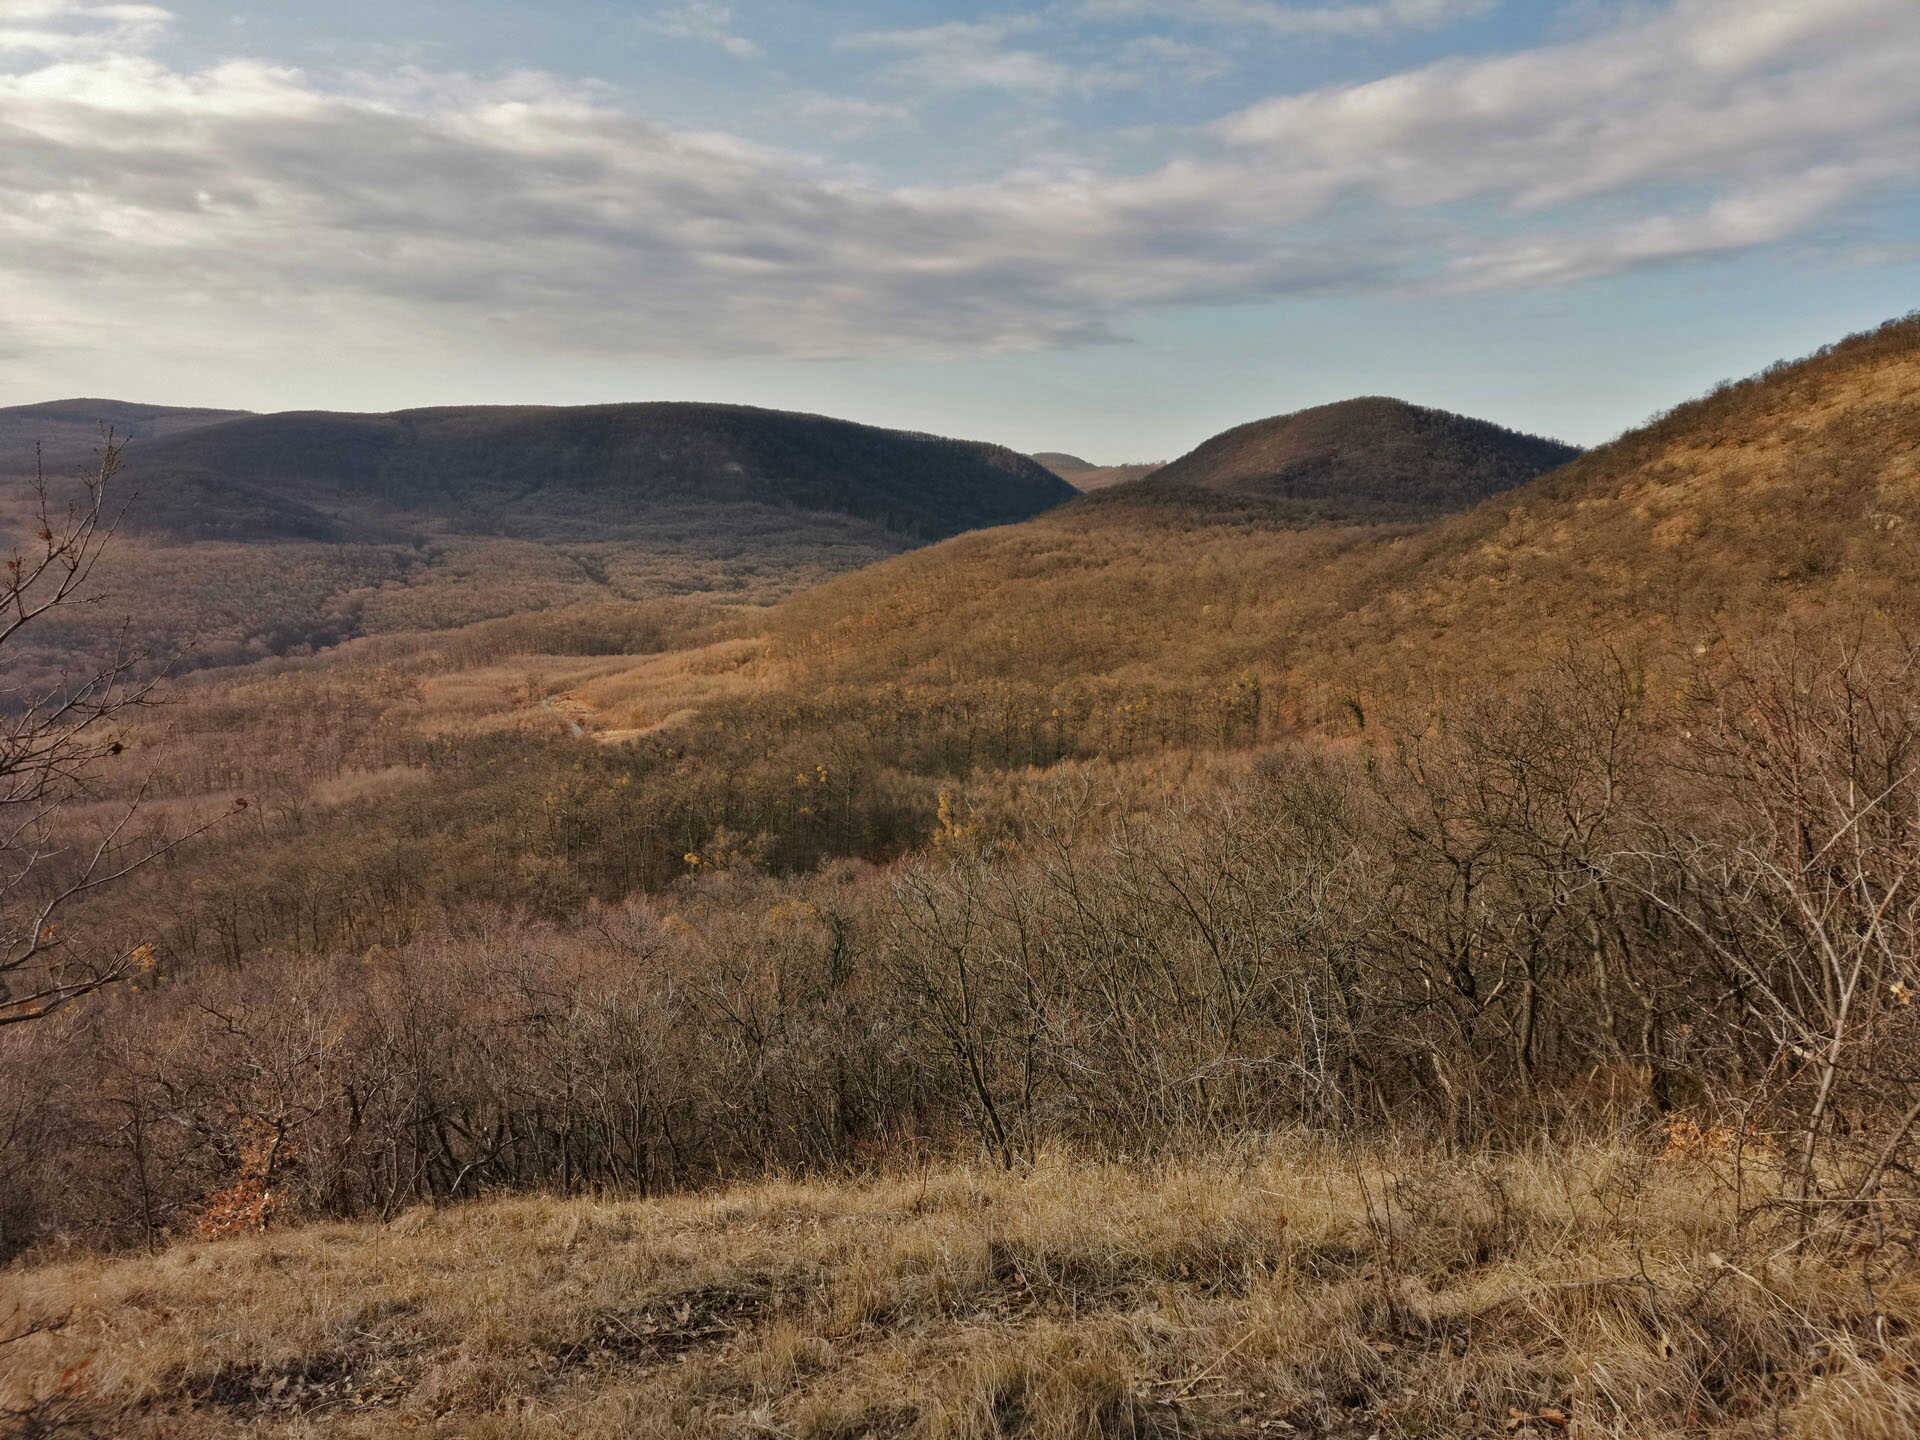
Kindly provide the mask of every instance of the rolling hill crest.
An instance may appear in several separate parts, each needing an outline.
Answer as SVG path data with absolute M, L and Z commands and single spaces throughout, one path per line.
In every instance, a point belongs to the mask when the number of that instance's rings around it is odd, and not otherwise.
M 1483 421 L 1384 397 L 1365 397 L 1260 420 L 1230 429 L 1146 476 L 1112 487 L 1101 495 L 1102 502 L 1286 513 L 1307 521 L 1418 520 L 1457 510 L 1519 485 L 1576 457 L 1578 448 Z
M 1000 446 L 894 431 L 816 416 L 723 405 L 656 403 L 565 408 L 463 407 L 364 415 L 317 412 L 253 416 L 198 428 L 144 445 L 129 457 L 129 470 L 148 498 L 139 523 L 184 538 L 383 538 L 392 527 L 420 526 L 538 538 L 603 536 L 663 508 L 751 506 L 839 515 L 918 542 L 1030 517 L 1073 496 L 1072 488 L 1043 467 Z

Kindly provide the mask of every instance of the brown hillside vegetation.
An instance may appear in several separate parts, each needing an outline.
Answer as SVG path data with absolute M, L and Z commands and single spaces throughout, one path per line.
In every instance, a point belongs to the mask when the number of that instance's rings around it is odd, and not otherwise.
M 717 835 L 781 873 L 839 856 L 888 861 L 936 835 L 943 803 L 967 826 L 1010 812 L 1024 769 L 1107 759 L 1142 764 L 1372 728 L 1406 735 L 1486 686 L 1503 686 L 1578 647 L 1613 644 L 1669 696 L 1695 668 L 1717 665 L 1791 613 L 1840 623 L 1871 618 L 1868 595 L 1894 625 L 1910 612 L 1913 558 L 1877 505 L 1913 466 L 1912 408 L 1884 408 L 1884 396 L 1911 394 L 1919 327 L 1909 321 L 1697 404 L 1515 496 L 1424 532 L 1376 526 L 1319 527 L 1093 506 L 960 538 L 833 581 L 768 612 L 723 613 L 696 603 L 640 637 L 608 607 L 556 610 L 556 624 L 408 639 L 400 650 L 358 648 L 185 697 L 140 734 L 125 777 L 181 804 L 244 793 L 270 801 L 200 854 L 209 871 L 187 901 L 171 881 L 154 898 L 184 955 L 403 940 L 440 885 L 560 914 L 571 904 L 671 884 Z M 1693 483 L 1709 538 L 1681 558 L 1634 507 L 1703 455 L 1719 468 Z M 313 811 L 308 788 L 398 769 L 433 773 L 436 784 Z M 284 738 L 345 707 L 362 719 L 291 769 Z M 1810 544 L 1854 559 L 1845 565 L 1790 568 Z M 541 855 L 556 830 L 576 827 L 561 856 Z M 1774 512 L 1747 508 L 1748 492 L 1773 494 Z M 579 755 L 569 724 L 601 742 Z M 827 768 L 825 793 L 795 781 Z M 424 852 L 403 837 L 444 836 Z M 1793 527 L 1777 517 L 1797 497 Z
M 399 947 L 254 954 L 233 966 L 163 958 L 98 1008 L 63 1013 L 5 1048 L 6 1224 L 55 1261 L 59 1233 L 153 1248 L 190 1235 L 254 1237 L 140 1261 L 44 1264 L 5 1276 L 22 1358 L 8 1402 L 46 1432 L 385 1433 L 540 1435 L 651 1424 L 716 1434 L 987 1436 L 1501 1434 L 1902 1436 L 1919 1413 L 1912 1346 L 1920 907 L 1917 656 L 1810 657 L 1695 698 L 1675 728 L 1626 673 L 1570 673 L 1563 688 L 1464 711 L 1421 746 L 1346 757 L 1288 753 L 1164 804 L 1130 802 L 1131 775 L 1072 765 L 1027 782 L 1019 825 L 989 837 L 944 814 L 929 854 L 879 874 L 848 866 L 785 882 L 715 848 L 655 902 L 578 909 L 567 926 L 530 924 L 436 884 L 448 923 Z M 619 775 L 544 776 L 548 855 L 581 866 L 617 838 Z M 432 1215 L 407 1208 L 515 1191 L 659 1194 L 775 1171 L 818 1180 L 649 1205 L 538 1201 Z M 359 905 L 433 851 L 420 835 L 393 872 L 362 863 Z M 358 1229 L 286 1227 L 351 1215 L 392 1222 Z M 1001 1171 L 928 1163 L 958 1151 Z M 801 792 L 832 805 L 830 774 Z
M 1321 635 L 1286 645 L 1289 661 L 1323 685 L 1343 676 L 1386 693 L 1444 693 L 1525 670 L 1537 657 L 1600 639 L 1668 654 L 1708 652 L 1768 625 L 1912 624 L 1920 594 L 1920 553 L 1913 536 L 1920 519 L 1920 317 L 1910 317 L 1685 405 L 1522 490 L 1393 545 L 1377 562 L 1372 597 Z
M 1504 685 L 1577 646 L 1614 645 L 1667 693 L 1790 617 L 1900 624 L 1918 592 L 1900 506 L 1915 463 L 1913 391 L 1920 324 L 1906 321 L 1690 406 L 1529 488 L 1426 531 L 1376 526 L 1318 527 L 1092 506 L 950 541 L 817 587 L 767 614 L 685 603 L 644 635 L 556 579 L 554 625 L 407 638 L 192 693 L 139 731 L 123 781 L 178 803 L 245 792 L 270 801 L 201 855 L 210 870 L 188 905 L 171 881 L 153 902 L 179 917 L 170 944 L 239 958 L 257 946 L 403 939 L 439 884 L 561 914 L 566 905 L 670 884 L 722 832 L 779 872 L 840 856 L 889 860 L 935 835 L 944 791 L 968 823 L 992 823 L 1025 767 L 1236 751 L 1383 721 L 1402 734 L 1488 685 Z M 308 788 L 398 768 L 433 772 L 437 784 L 310 812 Z M 583 767 L 611 788 L 567 782 L 583 838 L 535 864 L 554 826 L 546 781 Z M 345 707 L 363 719 L 316 751 L 318 767 L 287 767 L 285 736 Z M 378 904 L 344 899 L 367 884 L 368 849 L 382 857 Z M 381 587 L 368 601 L 419 603 L 431 590 Z M 832 782 L 824 797 L 795 782 L 825 766 Z M 404 835 L 445 835 L 430 851 L 408 851 Z M 577 756 L 570 726 L 604 742 Z M 223 918 L 213 929 L 187 916 L 208 905 Z M 1683 525 L 1699 532 L 1687 548 L 1668 543 Z
M 1276 645 L 1316 631 L 1369 598 L 1379 581 L 1373 570 L 1385 541 L 1409 533 L 1412 524 L 1506 490 L 1579 452 L 1482 422 L 1385 400 L 1361 400 L 1240 426 L 1136 483 L 1119 484 L 1034 522 L 969 536 L 795 597 L 768 619 L 776 652 L 797 662 L 805 685 L 872 682 L 889 675 L 920 685 L 1101 677 L 1108 683 L 1245 683 L 1270 668 Z
M 1920 591 L 1920 559 L 1910 536 L 1920 498 L 1920 319 L 1903 320 L 1687 405 L 1531 484 L 1429 528 L 1276 526 L 1256 515 L 1181 514 L 1117 503 L 1161 480 L 1120 488 L 1026 525 L 964 538 L 839 580 L 796 598 L 770 617 L 776 645 L 818 667 L 814 680 L 905 674 L 924 681 L 1096 672 L 1229 677 L 1247 668 L 1263 678 L 1272 710 L 1293 723 L 1339 722 L 1349 700 L 1420 708 L 1535 669 L 1574 646 L 1613 643 L 1647 655 L 1691 656 L 1790 622 L 1911 621 Z
M 1920 320 L 1904 321 L 1695 403 L 1522 489 L 1430 527 L 1090 502 L 904 555 L 756 612 L 699 596 L 516 615 L 198 676 L 125 730 L 39 872 L 56 886 L 139 793 L 155 835 L 231 818 L 62 920 L 129 960 L 128 982 L 0 1041 L 0 1318 L 17 1416 L 41 1433 L 646 1434 L 941 1437 L 1582 1436 L 1905 1437 L 1920 1418 L 1920 1003 L 1920 663 L 1903 497 L 1914 481 Z
M 1275 417 L 1231 429 L 1142 479 L 1102 493 L 1102 503 L 1184 505 L 1205 509 L 1239 505 L 1269 508 L 1312 520 L 1419 520 L 1461 508 L 1521 484 L 1577 456 L 1576 448 L 1479 420 L 1371 396 Z

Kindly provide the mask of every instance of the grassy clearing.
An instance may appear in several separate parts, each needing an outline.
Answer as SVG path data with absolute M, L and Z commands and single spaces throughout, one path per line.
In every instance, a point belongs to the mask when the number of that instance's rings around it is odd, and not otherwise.
M 1767 1221 L 1764 1161 L 1735 1181 L 1726 1151 L 1591 1144 L 1498 1159 L 1287 1140 L 1153 1166 L 1049 1158 L 1021 1173 L 947 1164 L 860 1184 L 779 1182 L 660 1201 L 520 1199 L 408 1213 L 387 1226 L 320 1226 L 175 1247 L 151 1258 L 74 1261 L 7 1273 L 4 1333 L 55 1325 L 8 1345 L 3 1398 L 26 1434 L 162 1436 L 827 1437 L 1372 1436 L 1909 1436 L 1920 1423 L 1920 1271 L 1885 1228 L 1881 1248 L 1791 1243 Z

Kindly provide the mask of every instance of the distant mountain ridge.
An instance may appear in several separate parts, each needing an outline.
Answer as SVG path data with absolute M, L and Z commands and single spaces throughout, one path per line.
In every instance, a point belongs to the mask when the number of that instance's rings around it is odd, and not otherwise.
M 372 414 L 312 412 L 248 415 L 79 400 L 1 411 L 0 545 L 18 544 L 33 521 L 34 442 L 46 447 L 46 473 L 60 486 L 89 470 L 106 428 L 130 440 L 115 494 L 129 505 L 115 545 L 124 562 L 101 576 L 107 601 L 38 628 L 28 663 L 50 678 L 77 654 L 106 655 L 123 642 L 192 667 L 247 663 L 383 633 L 442 631 L 509 615 L 711 596 L 715 604 L 755 604 L 939 538 L 1032 517 L 1077 496 L 1068 483 L 1005 447 L 739 406 L 668 403 L 575 407 L 455 407 Z
M 164 438 L 251 414 L 243 410 L 160 406 L 98 398 L 76 398 L 0 408 L 0 474 L 32 466 L 37 446 L 48 462 L 67 464 L 96 452 L 110 431 L 115 440 L 139 442 Z
M 1062 478 L 1084 493 L 1142 478 L 1162 468 L 1160 462 L 1098 466 L 1077 456 L 1063 452 L 1040 452 L 1032 455 L 1032 459 Z
M 1064 452 L 1035 452 L 1029 457 L 1064 478 L 1068 478 L 1077 473 L 1083 473 L 1097 468 L 1090 462 L 1080 457 Z
M 1386 397 L 1364 397 L 1256 421 L 1228 430 L 1146 477 L 1115 486 L 1098 497 L 1105 502 L 1185 505 L 1200 509 L 1284 508 L 1306 519 L 1424 519 L 1461 509 L 1525 483 L 1579 456 L 1579 448 L 1479 420 Z
M 126 470 L 143 497 L 132 523 L 144 530 L 188 539 L 390 541 L 419 526 L 537 538 L 604 538 L 641 526 L 663 508 L 754 506 L 842 515 L 918 541 L 1031 517 L 1074 496 L 1073 488 L 1037 463 L 1001 446 L 882 429 L 825 417 L 729 405 L 661 402 L 583 407 L 448 407 L 377 414 L 299 412 L 219 418 L 216 423 L 177 424 L 129 450 Z M 53 422 L 48 407 L 27 407 L 14 426 Z

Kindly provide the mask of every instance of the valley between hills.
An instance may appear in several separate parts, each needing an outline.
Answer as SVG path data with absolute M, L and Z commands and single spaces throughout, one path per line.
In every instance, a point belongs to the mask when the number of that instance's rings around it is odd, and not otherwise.
M 24 1020 L 33 973 L 63 1001 L 0 1035 L 0 1409 L 21 1435 L 875 1437 L 1910 1436 L 1920 1421 L 1920 549 L 1920 319 L 1906 317 L 1694 399 L 1593 450 L 1378 396 L 1250 422 L 1164 465 L 1116 466 L 739 406 L 655 405 L 259 415 L 78 400 L 0 411 L 0 523 L 10 555 L 58 545 L 109 428 L 113 533 L 67 602 L 4 636 L 14 753 L 42 716 L 74 716 L 7 850 L 23 903 L 61 900 L 0 1004 Z

